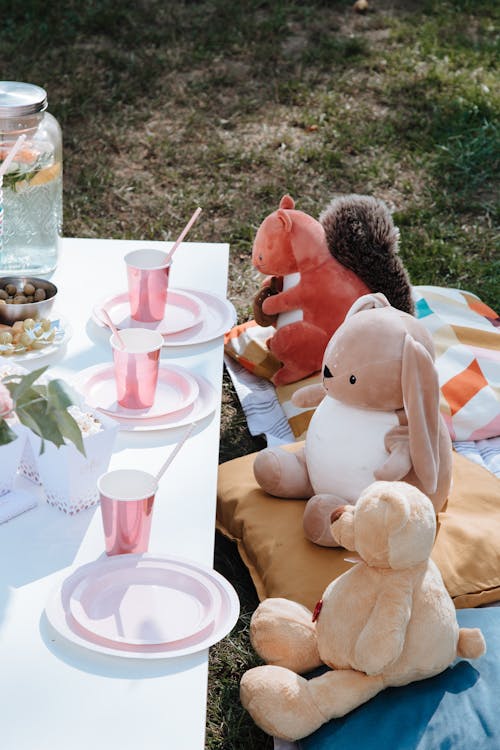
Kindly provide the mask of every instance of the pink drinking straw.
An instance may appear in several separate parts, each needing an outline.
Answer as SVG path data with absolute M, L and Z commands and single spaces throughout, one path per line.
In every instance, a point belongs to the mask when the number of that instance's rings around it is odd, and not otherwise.
M 180 441 L 177 444 L 175 448 L 164 463 L 156 475 L 157 483 L 169 467 L 191 434 L 195 427 L 197 423 L 191 423 L 188 427 Z
M 199 206 L 195 211 L 170 250 L 168 254 L 165 262 L 168 263 L 171 259 L 174 253 L 189 231 L 199 216 L 202 210 Z
M 106 320 L 109 326 L 116 338 L 121 349 L 125 349 L 125 344 L 118 330 L 114 324 L 107 311 L 104 307 L 100 309 L 103 316 Z

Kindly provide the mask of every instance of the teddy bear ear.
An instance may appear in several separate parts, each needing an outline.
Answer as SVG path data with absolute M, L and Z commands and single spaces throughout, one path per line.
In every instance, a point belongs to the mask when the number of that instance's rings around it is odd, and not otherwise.
M 278 219 L 282 222 L 285 232 L 290 232 L 292 228 L 292 220 L 290 214 L 285 210 L 280 207 L 277 211 L 277 215 Z
M 385 501 L 386 505 L 386 526 L 387 530 L 391 536 L 401 530 L 407 524 L 410 514 L 410 506 L 403 493 L 398 491 L 394 486 L 383 493 L 381 499 Z
M 285 194 L 281 199 L 279 206 L 279 208 L 284 209 L 294 209 L 295 205 L 294 199 L 290 196 L 291 195 Z
M 368 486 L 361 494 L 355 507 L 360 512 L 365 508 L 377 509 L 377 513 L 381 511 L 384 513 L 383 521 L 387 532 L 390 536 L 400 531 L 407 524 L 410 514 L 410 505 L 403 488 L 405 487 L 404 483 L 379 480 Z
M 361 311 L 377 308 L 390 307 L 390 304 L 384 294 L 380 293 L 373 293 L 364 295 L 355 300 L 345 317 L 346 320 L 353 315 Z

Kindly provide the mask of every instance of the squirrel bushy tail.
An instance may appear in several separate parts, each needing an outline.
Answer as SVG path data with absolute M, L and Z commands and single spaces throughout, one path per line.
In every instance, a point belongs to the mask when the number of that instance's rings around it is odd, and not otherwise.
M 486 651 L 486 646 L 484 638 L 479 628 L 460 628 L 457 649 L 457 656 L 472 659 L 480 658 Z
M 340 263 L 355 273 L 374 292 L 383 292 L 393 307 L 414 315 L 414 305 L 411 294 L 411 286 L 408 274 L 398 254 L 399 233 L 393 222 L 387 206 L 383 202 L 372 197 L 353 194 L 334 199 L 320 215 L 319 220 L 325 230 L 326 240 L 331 253 Z

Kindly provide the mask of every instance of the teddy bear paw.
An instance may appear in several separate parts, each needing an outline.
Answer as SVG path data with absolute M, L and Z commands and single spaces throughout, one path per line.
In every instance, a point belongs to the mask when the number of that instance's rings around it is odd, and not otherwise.
M 286 668 L 267 665 L 254 668 L 244 674 L 240 686 L 240 697 L 242 705 L 250 714 L 257 725 L 270 735 L 287 740 L 295 740 L 307 736 L 322 725 L 325 719 L 313 701 L 308 688 L 308 681 Z
M 250 628 L 250 636 L 253 647 L 266 663 L 287 668 L 293 672 L 300 673 L 310 671 L 321 664 L 316 637 L 316 629 L 313 623 L 312 612 L 301 604 L 282 598 L 268 598 L 259 604 L 251 619 Z

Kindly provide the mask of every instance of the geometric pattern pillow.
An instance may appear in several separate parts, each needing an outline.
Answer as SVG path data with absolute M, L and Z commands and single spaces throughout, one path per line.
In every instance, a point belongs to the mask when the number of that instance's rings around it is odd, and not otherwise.
M 500 435 L 500 317 L 476 296 L 468 292 L 438 287 L 416 286 L 413 291 L 416 304 L 416 315 L 432 335 L 436 352 L 436 364 L 441 390 L 441 412 L 447 424 L 452 441 L 479 440 Z

